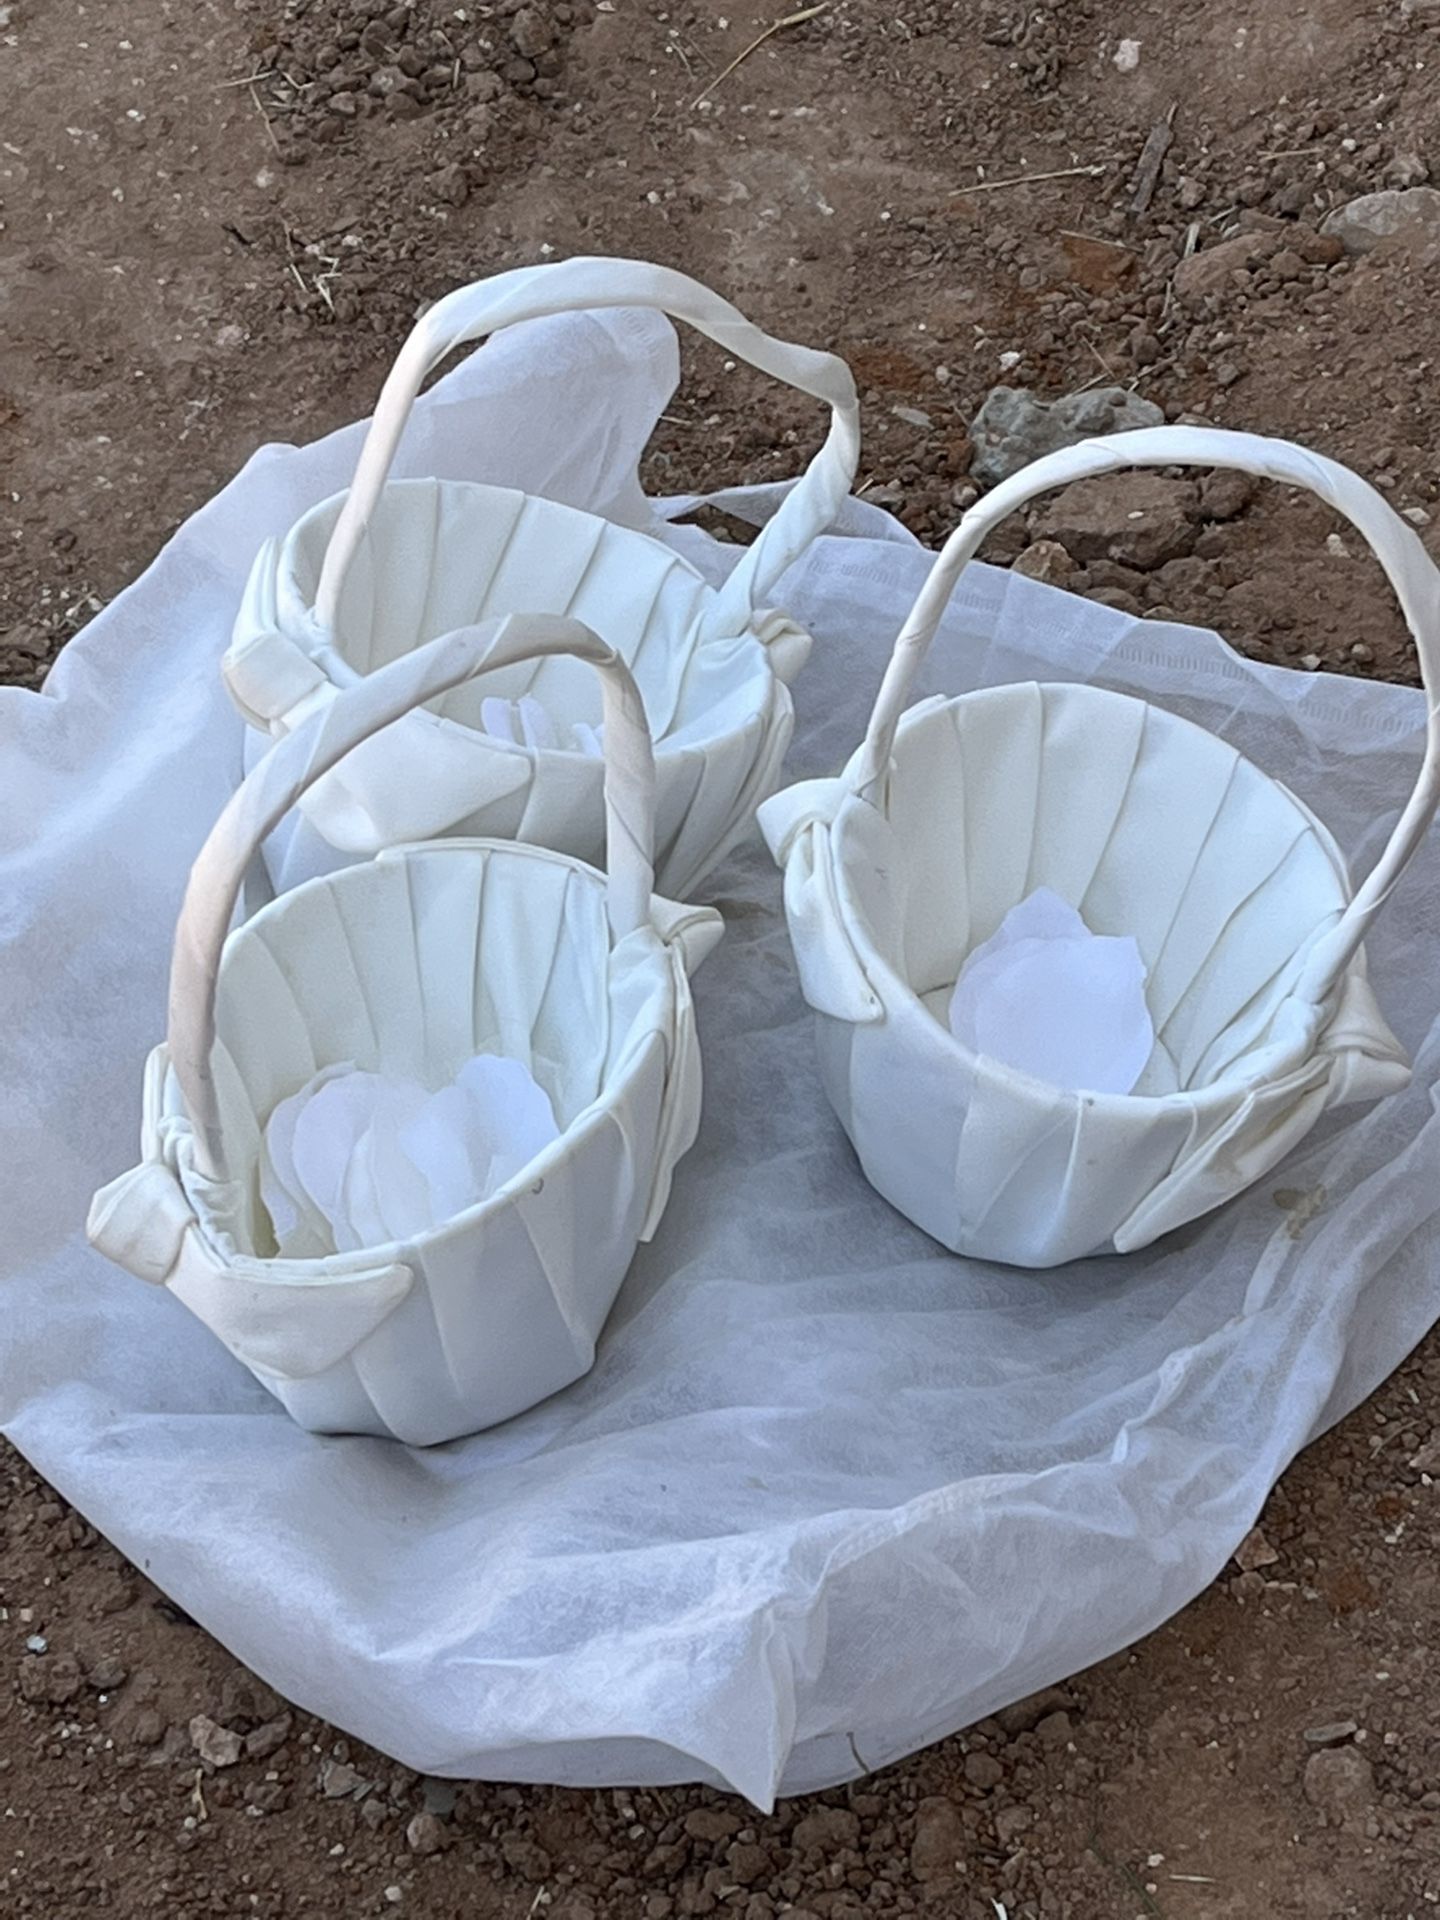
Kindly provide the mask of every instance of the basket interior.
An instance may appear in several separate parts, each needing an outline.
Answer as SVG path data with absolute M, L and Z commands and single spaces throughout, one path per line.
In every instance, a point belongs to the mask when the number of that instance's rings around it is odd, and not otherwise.
M 1026 684 L 988 690 L 930 708 L 903 726 L 897 740 L 884 859 L 858 847 L 845 849 L 845 879 L 879 951 L 943 1025 L 955 980 L 968 954 L 995 932 L 1007 912 L 1038 887 L 1047 886 L 1080 911 L 1093 933 L 1134 936 L 1148 970 L 1146 996 L 1156 1031 L 1156 1047 L 1135 1092 L 1156 1095 L 1204 1088 L 1243 1071 L 1246 1056 L 1263 1045 L 1307 943 L 1343 910 L 1349 890 L 1333 846 L 1286 791 L 1214 735 L 1143 701 L 1094 687 Z
M 348 1062 L 364 1070 L 409 1076 L 438 1091 L 474 1053 L 493 1052 L 522 1061 L 549 1096 L 562 1130 L 605 1091 L 637 1020 L 656 1017 L 654 1007 L 629 1004 L 617 1022 L 609 995 L 609 941 L 603 881 L 577 864 L 519 848 L 453 847 L 416 850 L 347 869 L 288 893 L 240 928 L 227 943 L 217 998 L 216 1088 L 229 1168 L 242 1191 L 235 1234 L 246 1252 L 269 1258 L 274 1252 L 273 1232 L 258 1195 L 262 1130 L 273 1109 L 325 1066 Z
M 510 489 L 438 480 L 390 482 L 348 575 L 339 610 L 337 642 L 342 655 L 364 674 L 457 627 L 512 612 L 569 615 L 586 623 L 625 658 L 639 685 L 654 740 L 681 746 L 740 727 L 766 695 L 759 645 L 699 645 L 699 623 L 712 591 L 689 564 L 657 540 L 583 512 Z M 433 711 L 478 729 L 483 699 L 534 696 L 561 732 L 578 723 L 597 726 L 601 718 L 600 685 L 593 668 L 559 656 L 482 675 L 431 702 Z M 282 620 L 302 618 L 315 600 L 324 554 L 341 502 L 337 497 L 303 517 L 285 548 L 278 585 Z

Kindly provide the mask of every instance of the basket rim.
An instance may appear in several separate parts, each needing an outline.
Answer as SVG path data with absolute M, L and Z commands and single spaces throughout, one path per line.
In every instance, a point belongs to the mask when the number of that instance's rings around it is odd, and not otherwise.
M 830 829 L 830 853 L 839 903 L 868 978 L 884 982 L 888 992 L 878 994 L 887 1015 L 897 1005 L 932 1028 L 939 1044 L 986 1086 L 1034 1104 L 1052 1105 L 1058 1094 L 1113 1116 L 1145 1117 L 1180 1111 L 1204 1115 L 1233 1106 L 1237 1096 L 1262 1089 L 1293 1073 L 1313 1052 L 1313 1031 L 1306 1051 L 1284 1054 L 1264 1076 L 1227 1074 L 1199 1090 L 1180 1089 L 1164 1094 L 1111 1093 L 1061 1087 L 966 1047 L 926 1006 L 914 987 L 880 954 L 870 934 L 869 919 L 857 905 L 841 843 L 855 807 L 880 812 L 852 788 L 838 809 Z M 1216 740 L 1210 730 L 1156 702 L 1093 682 L 1017 681 L 922 699 L 904 713 L 896 731 L 895 750 L 897 759 L 906 733 L 922 721 L 967 703 L 994 700 L 1032 690 L 1101 702 L 1121 702 L 1160 714 L 1166 724 Z M 1231 748 L 1305 824 L 1325 853 L 1336 882 L 1335 913 L 1342 913 L 1354 894 L 1342 851 L 1326 824 L 1292 790 L 1236 748 Z M 1345 977 L 1366 976 L 1363 946 L 1345 971 Z
M 702 606 L 718 599 L 718 590 L 688 557 L 652 533 L 542 495 L 487 482 L 430 476 L 412 476 L 388 482 L 377 512 L 377 520 L 392 489 L 402 491 L 436 490 L 521 499 L 572 523 L 601 523 L 617 535 L 645 543 L 682 571 L 702 591 Z M 755 711 L 762 711 L 779 680 L 770 649 L 783 630 L 814 645 L 814 636 L 783 608 L 758 609 L 744 628 L 731 635 L 698 635 L 693 647 L 696 656 L 742 652 L 755 670 L 745 675 L 764 691 Z M 541 765 L 555 761 L 569 762 L 594 758 L 577 748 L 533 747 L 488 736 L 451 716 L 420 707 L 408 720 L 422 720 L 466 738 L 508 749 Z M 294 581 L 293 554 L 297 540 L 328 511 L 340 512 L 349 489 L 341 489 L 300 513 L 274 542 L 271 564 L 277 586 L 284 572 Z M 754 724 L 753 712 L 728 729 L 678 747 L 670 745 L 675 729 L 652 739 L 655 757 L 679 757 L 703 750 L 707 744 L 741 736 Z M 295 591 L 310 621 L 315 618 L 318 577 L 314 589 L 303 595 Z M 304 640 L 283 617 L 277 617 L 276 627 L 303 646 Z M 314 663 L 333 686 L 323 661 Z M 757 630 L 763 621 L 768 632 L 763 640 Z
M 227 1229 L 218 1240 L 216 1211 L 203 1200 L 203 1184 L 189 1153 L 194 1132 L 163 1042 L 154 1051 L 164 1068 L 158 1087 L 166 1157 L 178 1177 L 204 1244 L 227 1265 L 243 1264 L 247 1278 L 279 1284 L 343 1282 L 383 1261 L 402 1261 L 458 1231 L 467 1230 L 514 1201 L 522 1189 L 563 1170 L 564 1166 L 606 1122 L 615 1092 L 641 1071 L 651 1049 L 645 1044 L 549 1144 L 492 1193 L 420 1233 L 345 1253 L 300 1257 L 258 1254 L 241 1248 Z M 221 958 L 221 980 L 234 950 L 263 922 L 282 918 L 286 903 L 340 886 L 354 886 L 375 866 L 418 856 L 496 854 L 564 867 L 597 893 L 609 957 L 637 935 L 615 944 L 604 916 L 606 874 L 586 861 L 529 843 L 475 837 L 409 843 L 385 850 L 372 859 L 313 877 L 269 901 L 227 935 Z M 653 925 L 635 930 L 646 945 L 664 956 L 665 941 Z M 652 1025 L 647 1038 L 664 1040 L 663 1028 Z M 667 970 L 672 992 L 676 991 L 674 969 Z

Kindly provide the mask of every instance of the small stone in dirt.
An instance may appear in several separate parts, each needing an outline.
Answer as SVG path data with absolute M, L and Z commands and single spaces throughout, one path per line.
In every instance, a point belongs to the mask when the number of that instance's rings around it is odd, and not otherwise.
M 548 1878 L 552 1870 L 551 1856 L 545 1848 L 523 1835 L 514 1834 L 506 1836 L 501 1845 L 501 1852 L 506 1865 L 516 1874 L 533 1884 L 541 1884 Z
M 997 1838 L 1004 1847 L 1012 1848 L 1034 1823 L 1034 1811 L 1027 1805 L 1016 1805 L 1000 1809 L 994 1816 L 994 1824 Z
M 910 1866 L 915 1879 L 926 1884 L 933 1884 L 953 1878 L 958 1870 L 966 1849 L 966 1835 L 959 1812 L 952 1802 L 942 1797 L 930 1797 L 921 1801 L 917 1809 L 915 1832 L 910 1851 Z
M 433 185 L 437 198 L 449 205 L 459 207 L 465 204 L 469 196 L 469 183 L 463 167 L 458 163 L 451 163 L 444 167 L 434 176 Z
M 377 1796 L 370 1796 L 361 1803 L 360 1816 L 363 1823 L 372 1833 L 376 1831 L 390 1819 L 390 1812 L 384 1801 Z
M 1055 584 L 1069 579 L 1076 570 L 1075 562 L 1065 548 L 1052 540 L 1033 541 L 1012 564 L 1012 571 L 1044 583 Z
M 1006 1707 L 995 1716 L 1000 1727 L 1006 1735 L 1012 1738 L 1021 1733 L 1030 1731 L 1037 1727 L 1040 1721 L 1055 1712 L 1076 1710 L 1076 1700 L 1062 1688 L 1050 1687 Z
M 127 1677 L 127 1669 L 117 1655 L 111 1654 L 96 1657 L 86 1664 L 85 1677 L 90 1687 L 97 1692 L 112 1692 L 124 1684 Z
M 1200 484 L 1200 509 L 1204 518 L 1211 521 L 1231 521 L 1240 515 L 1254 496 L 1254 483 L 1249 475 L 1232 470 L 1223 470 L 1208 474 Z
M 79 1662 L 72 1655 L 63 1654 L 55 1656 L 30 1658 L 22 1662 L 20 1673 L 21 1692 L 30 1701 L 45 1701 L 55 1705 L 66 1705 L 80 1693 L 83 1683 Z
M 1415 1471 L 1433 1476 L 1440 1473 L 1440 1435 L 1435 1435 L 1409 1460 L 1410 1467 Z M 1356 654 L 1356 647 L 1351 647 L 1352 654 Z
M 268 1758 L 278 1751 L 290 1734 L 293 1724 L 293 1715 L 285 1713 L 251 1731 L 245 1738 L 245 1749 L 246 1757 L 253 1760 Z
M 1309 1747 L 1322 1749 L 1340 1746 L 1351 1740 L 1358 1730 L 1357 1723 L 1352 1720 L 1343 1720 L 1306 1729 L 1303 1736 L 1305 1742 Z
M 533 60 L 548 51 L 555 41 L 555 30 L 543 11 L 536 7 L 525 7 L 516 13 L 510 28 L 511 39 L 518 53 L 526 59 Z
M 448 1820 L 453 1816 L 457 1802 L 459 1789 L 457 1782 L 436 1777 L 426 1777 L 422 1782 L 422 1802 L 424 1811 L 443 1820 Z
M 190 1741 L 201 1759 L 217 1768 L 225 1768 L 235 1765 L 240 1759 L 244 1750 L 244 1741 L 240 1734 L 219 1724 L 208 1716 L 199 1715 L 192 1718 L 189 1724 Z
M 386 1902 L 392 1905 L 399 1905 L 403 1900 L 403 1890 L 397 1885 L 392 1885 L 385 1888 L 384 1897 Z
M 1257 1571 L 1263 1567 L 1276 1564 L 1280 1557 L 1259 1527 L 1254 1527 L 1245 1537 L 1236 1549 L 1233 1557 L 1243 1572 Z
M 797 1849 L 830 1852 L 857 1845 L 860 1835 L 860 1822 L 855 1813 L 843 1808 L 819 1807 L 798 1822 L 791 1836 L 792 1845 Z
M 701 1807 L 692 1810 L 686 1817 L 684 1823 L 685 1833 L 692 1839 L 707 1843 L 714 1844 L 733 1837 L 740 1829 L 741 1823 L 737 1817 L 717 1807 Z
M 990 1754 L 974 1752 L 966 1755 L 963 1771 L 968 1782 L 982 1792 L 988 1792 L 1000 1783 L 1004 1776 L 1004 1769 Z
M 1354 1746 L 1340 1746 L 1316 1752 L 1307 1762 L 1304 1775 L 1304 1794 L 1330 1825 L 1343 1826 L 1357 1823 L 1375 1800 L 1375 1786 L 1372 1766 L 1367 1758 Z
M 413 1816 L 406 1827 L 406 1843 L 411 1852 L 421 1856 L 437 1854 L 445 1846 L 447 1838 L 443 1824 L 435 1815 L 422 1811 Z
M 1061 1748 L 1070 1741 L 1074 1729 L 1068 1712 L 1061 1710 L 1048 1715 L 1037 1724 L 1035 1731 L 1037 1738 L 1044 1744 Z
M 727 1870 L 735 1882 L 742 1886 L 754 1886 L 769 1875 L 774 1865 L 768 1849 L 757 1844 L 737 1842 L 727 1850 L 726 1861 Z
M 227 1724 L 239 1720 L 261 1723 L 274 1719 L 284 1711 L 285 1703 L 275 1691 L 247 1669 L 237 1667 L 226 1676 L 221 1689 L 221 1720 Z
M 44 1655 L 48 1650 L 48 1642 L 45 1636 L 37 1634 L 28 1637 L 26 1641 L 26 1651 L 35 1655 Z
M 1416 260 L 1440 259 L 1440 189 L 1429 186 L 1416 186 L 1404 189 L 1389 189 L 1360 197 L 1328 215 L 1321 230 L 1339 239 L 1349 255 L 1365 254 L 1384 247 L 1402 250 Z
M 897 405 L 892 406 L 892 414 L 904 423 L 923 430 L 930 430 L 933 425 L 932 416 L 924 410 L 906 405 Z
M 143 1708 L 136 1714 L 131 1730 L 131 1737 L 135 1745 L 145 1748 L 152 1748 L 158 1746 L 165 1732 L 164 1723 L 159 1713 L 153 1708 Z
M 1079 563 L 1108 559 L 1147 573 L 1192 550 L 1195 537 L 1196 494 L 1191 483 L 1151 473 L 1132 475 L 1104 475 L 1073 484 L 1041 513 L 1036 529 L 1038 537 L 1060 543 Z
M 320 1783 L 324 1797 L 331 1799 L 338 1799 L 367 1792 L 369 1784 L 361 1775 L 348 1765 L 331 1759 L 321 1768 Z
M 1097 435 L 1164 424 L 1163 409 L 1120 387 L 1101 388 L 1046 403 L 1028 389 L 997 386 L 987 395 L 971 425 L 970 434 L 975 450 L 971 471 L 981 485 L 994 485 L 1044 454 Z
M 1207 299 L 1221 296 L 1232 290 L 1232 275 L 1242 274 L 1262 260 L 1270 249 L 1271 236 L 1247 231 L 1181 260 L 1172 277 L 1176 295 L 1188 304 L 1196 305 Z

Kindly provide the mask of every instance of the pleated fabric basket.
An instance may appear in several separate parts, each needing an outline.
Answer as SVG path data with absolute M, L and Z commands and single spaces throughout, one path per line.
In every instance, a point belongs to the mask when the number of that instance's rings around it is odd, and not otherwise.
M 564 614 L 589 624 L 627 662 L 639 685 L 655 747 L 657 884 L 670 897 L 688 897 L 750 824 L 756 805 L 775 788 L 794 722 L 789 686 L 810 651 L 810 637 L 769 599 L 782 574 L 835 517 L 851 488 L 859 452 L 857 400 L 850 371 L 838 357 L 771 339 L 715 294 L 681 273 L 631 260 L 584 258 L 506 273 L 446 295 L 419 320 L 387 378 L 349 492 L 315 507 L 257 556 L 223 667 L 231 697 L 252 727 L 279 739 L 341 690 L 448 629 L 514 611 Z M 718 591 L 661 539 L 589 513 L 505 488 L 440 479 L 385 482 L 423 380 L 454 348 L 530 318 L 579 309 L 654 308 L 686 321 L 735 356 L 831 406 L 832 424 L 820 452 Z M 404 841 L 446 834 L 511 837 L 596 860 L 604 833 L 595 680 L 574 660 L 553 658 L 487 673 L 367 745 L 307 794 L 302 808 L 326 844 L 358 857 Z
M 1410 1063 L 1382 1017 L 1367 980 L 1362 938 L 1422 840 L 1440 800 L 1440 577 L 1417 537 L 1375 491 L 1339 464 L 1285 443 L 1231 432 L 1161 428 L 1097 439 L 1036 461 L 975 505 L 942 550 L 898 639 L 862 745 L 841 777 L 793 786 L 761 808 L 761 827 L 784 872 L 785 907 L 802 987 L 815 1014 L 822 1081 L 868 1179 L 893 1205 L 952 1251 L 1038 1269 L 1106 1250 L 1133 1251 L 1232 1198 L 1274 1167 L 1331 1105 L 1380 1097 L 1407 1084 Z M 1359 528 L 1387 570 L 1418 648 L 1430 706 L 1428 745 L 1418 783 L 1381 857 L 1357 892 L 1331 835 L 1307 807 L 1224 742 L 1163 708 L 1091 685 L 1026 683 L 925 700 L 902 714 L 916 672 L 959 576 L 991 528 L 1035 495 L 1090 474 L 1169 465 L 1238 468 L 1313 491 Z M 1033 890 L 1044 887 L 1078 910 L 1093 933 L 1134 937 L 1143 959 L 1155 1047 L 1134 1092 L 1124 1095 L 1062 1090 L 969 1049 L 946 1026 L 948 999 L 965 960 Z
M 638 690 L 618 656 L 576 621 L 535 616 L 456 630 L 380 669 L 268 754 L 232 797 L 195 864 L 176 933 L 167 1043 L 154 1050 L 146 1073 L 141 1165 L 97 1194 L 88 1223 L 93 1244 L 123 1267 L 174 1292 L 308 1429 L 390 1435 L 418 1445 L 447 1440 L 507 1418 L 568 1384 L 592 1365 L 596 1341 L 638 1244 L 653 1233 L 667 1201 L 673 1169 L 698 1129 L 701 1066 L 687 975 L 720 937 L 719 915 L 652 897 L 653 763 Z M 477 675 L 564 653 L 597 668 L 604 686 L 609 874 L 542 848 L 460 839 L 411 846 L 304 884 L 227 935 L 254 848 L 307 788 L 379 729 Z M 320 1070 L 342 1063 L 441 1087 L 482 1051 L 520 1061 L 551 1099 L 560 1137 L 493 1193 L 411 1240 L 311 1258 L 281 1258 L 259 1187 L 265 1121 Z

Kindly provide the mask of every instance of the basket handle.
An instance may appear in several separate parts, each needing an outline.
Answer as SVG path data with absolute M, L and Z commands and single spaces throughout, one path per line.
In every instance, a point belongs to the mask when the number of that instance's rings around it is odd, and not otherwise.
M 1380 857 L 1338 922 L 1311 950 L 1298 990 L 1318 1000 L 1326 997 L 1360 947 L 1370 924 L 1420 845 L 1440 803 L 1440 572 L 1416 534 L 1373 487 L 1341 464 L 1282 440 L 1220 429 L 1157 426 L 1091 440 L 1042 457 L 994 488 L 970 509 L 940 551 L 897 638 L 849 783 L 855 792 L 881 807 L 898 725 L 919 667 L 959 577 L 989 531 L 1036 495 L 1082 478 L 1132 467 L 1198 466 L 1234 468 L 1308 490 L 1339 512 L 1361 533 L 1387 574 L 1416 647 L 1427 704 L 1427 739 L 1417 783 Z
M 597 667 L 603 682 L 609 924 L 617 941 L 651 921 L 655 803 L 654 757 L 643 705 L 631 673 L 617 653 L 581 623 L 566 617 L 517 614 L 448 633 L 370 674 L 273 746 L 231 796 L 193 865 L 176 929 L 169 984 L 168 1050 L 195 1133 L 200 1170 L 219 1180 L 225 1177 L 212 1063 L 219 964 L 243 879 L 260 844 L 308 788 L 372 734 L 479 673 L 551 655 L 573 655 Z
M 708 631 L 742 631 L 780 577 L 809 543 L 833 521 L 851 488 L 859 456 L 858 406 L 853 377 L 846 363 L 835 355 L 780 341 L 760 330 L 727 301 L 679 271 L 644 262 L 606 257 L 580 258 L 510 271 L 456 290 L 435 302 L 416 323 L 384 383 L 351 484 L 327 548 L 317 593 L 316 616 L 325 640 L 333 636 L 345 579 L 377 505 L 413 404 L 427 375 L 454 349 L 522 321 L 563 312 L 611 308 L 648 308 L 684 320 L 735 356 L 830 406 L 832 417 L 828 436 L 797 485 L 742 558 L 705 616 Z

